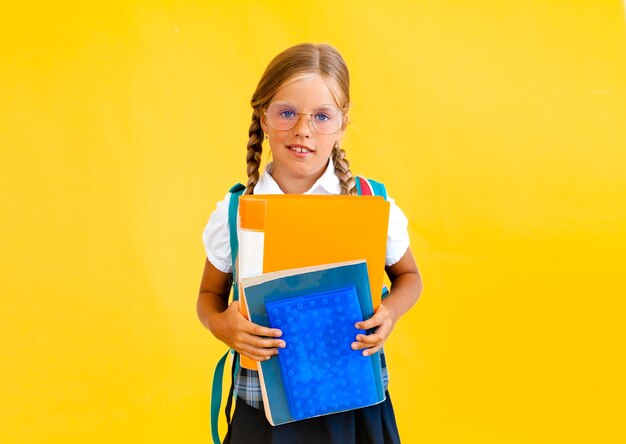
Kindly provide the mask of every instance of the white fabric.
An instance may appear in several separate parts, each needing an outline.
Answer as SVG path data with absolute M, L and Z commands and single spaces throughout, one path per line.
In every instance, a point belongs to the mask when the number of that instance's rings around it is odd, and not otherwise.
M 217 203 L 217 207 L 210 217 L 203 234 L 203 242 L 208 260 L 219 270 L 226 273 L 231 273 L 232 269 L 231 261 L 230 236 L 228 220 L 228 212 L 230 193 L 227 193 L 224 199 Z M 390 204 L 390 208 L 385 265 L 389 266 L 394 264 L 400 260 L 407 250 L 409 246 L 408 221 L 405 215 L 392 198 L 388 196 L 387 200 Z M 335 172 L 333 164 L 330 160 L 328 166 L 323 174 L 305 194 L 341 194 L 340 182 Z M 254 189 L 254 194 L 284 194 L 271 175 L 272 163 L 269 163 Z

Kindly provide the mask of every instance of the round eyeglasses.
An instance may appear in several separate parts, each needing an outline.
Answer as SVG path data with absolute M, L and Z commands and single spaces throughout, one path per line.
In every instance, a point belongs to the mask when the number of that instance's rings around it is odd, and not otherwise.
M 288 130 L 295 127 L 301 115 L 309 116 L 312 127 L 318 132 L 325 135 L 329 135 L 337 133 L 342 127 L 344 119 L 343 113 L 340 109 L 333 105 L 325 105 L 321 106 L 311 113 L 300 112 L 296 106 L 289 102 L 285 101 L 278 101 L 270 104 L 265 113 L 268 124 L 273 128 L 279 130 Z

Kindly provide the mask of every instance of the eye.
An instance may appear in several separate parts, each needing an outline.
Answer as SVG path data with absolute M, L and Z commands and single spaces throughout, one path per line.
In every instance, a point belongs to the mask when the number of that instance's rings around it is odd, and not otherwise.
M 325 113 L 316 113 L 314 117 L 317 120 L 321 122 L 326 122 L 330 120 L 331 118 L 331 116 L 329 114 Z
M 292 110 L 288 109 L 284 109 L 279 113 L 280 117 L 289 119 L 294 117 L 296 116 L 296 112 Z

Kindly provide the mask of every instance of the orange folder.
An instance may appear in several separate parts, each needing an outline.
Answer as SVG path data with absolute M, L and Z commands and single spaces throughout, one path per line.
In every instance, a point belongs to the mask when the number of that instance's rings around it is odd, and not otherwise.
M 238 234 L 239 248 L 237 263 L 238 279 L 255 276 L 265 273 L 353 260 L 366 260 L 374 309 L 379 306 L 383 284 L 389 209 L 389 203 L 379 196 L 295 195 L 246 195 L 240 197 Z M 241 365 L 246 368 L 256 370 L 256 362 L 241 355 Z M 240 311 L 248 318 L 244 293 L 240 284 Z

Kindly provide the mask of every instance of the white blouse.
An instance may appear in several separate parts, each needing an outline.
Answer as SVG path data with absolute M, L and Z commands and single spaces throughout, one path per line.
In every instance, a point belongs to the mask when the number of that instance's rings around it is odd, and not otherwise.
M 232 273 L 229 224 L 228 219 L 228 208 L 231 193 L 227 193 L 224 199 L 217 203 L 217 207 L 210 217 L 203 234 L 203 241 L 207 257 L 211 264 L 224 273 Z M 408 220 L 400 208 L 396 205 L 394 200 L 388 196 L 387 200 L 390 204 L 390 208 L 387 241 L 385 266 L 391 266 L 400 260 L 409 247 Z M 329 161 L 327 168 L 323 174 L 305 194 L 337 195 L 341 193 L 340 181 L 336 174 L 333 162 Z M 254 194 L 284 194 L 271 175 L 272 163 L 270 162 L 254 188 Z

